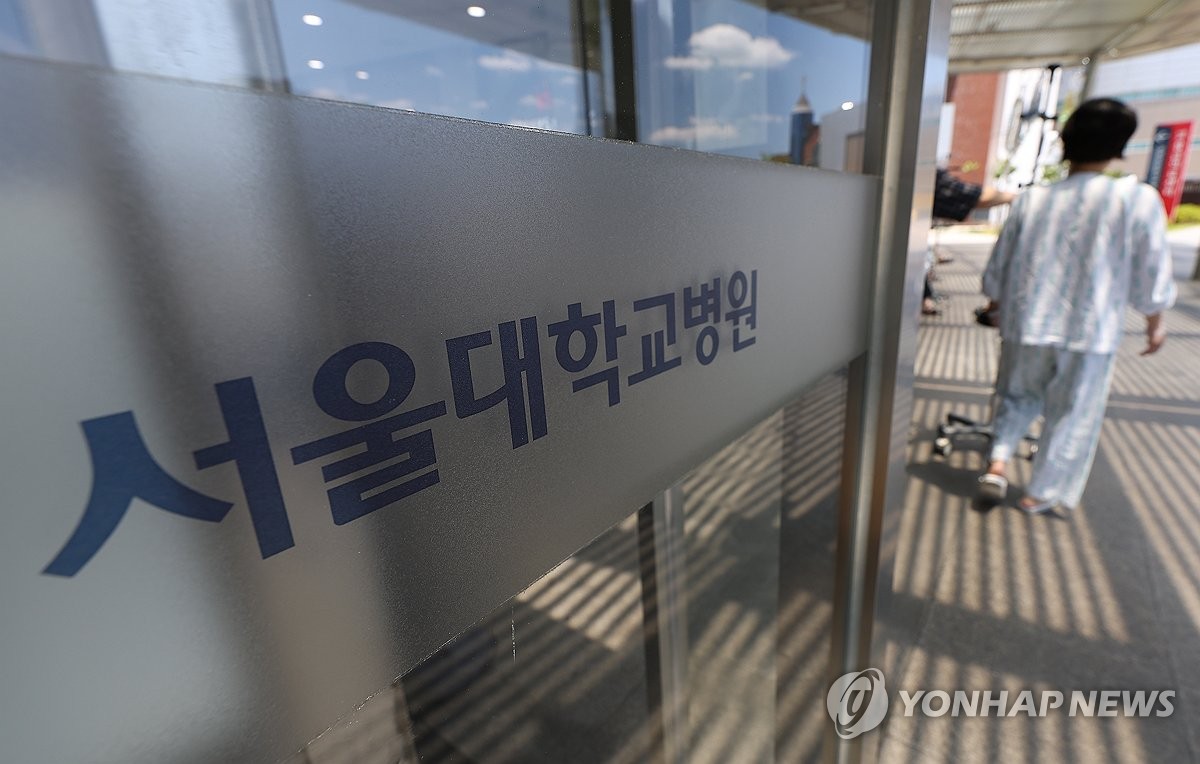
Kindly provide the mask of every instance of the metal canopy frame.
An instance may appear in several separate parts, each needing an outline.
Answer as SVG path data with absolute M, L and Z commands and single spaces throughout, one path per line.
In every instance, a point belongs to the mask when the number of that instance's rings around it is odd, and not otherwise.
M 1043 67 L 1049 64 L 1078 65 L 1096 61 L 1138 55 L 1200 41 L 1200 0 L 959 0 L 952 5 L 949 56 L 949 73 Z M 787 14 L 835 32 L 865 38 L 870 34 L 865 0 L 760 0 L 769 10 Z
M 1049 64 L 1080 65 L 1143 54 L 1200 41 L 1200 0 L 964 0 L 953 5 L 951 18 L 950 73 L 1043 67 Z

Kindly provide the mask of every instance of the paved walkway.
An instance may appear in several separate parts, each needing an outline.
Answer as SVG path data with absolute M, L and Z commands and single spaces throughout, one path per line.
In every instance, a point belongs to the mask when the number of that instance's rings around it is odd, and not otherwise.
M 888 679 L 888 689 L 1009 690 L 1013 703 L 1019 690 L 1176 690 L 1174 714 L 1167 718 L 1072 718 L 1063 712 L 1047 718 L 972 719 L 904 717 L 899 706 L 888 713 L 882 762 L 1200 762 L 1200 282 L 1180 280 L 1180 305 L 1168 316 L 1170 339 L 1158 356 L 1141 359 L 1142 319 L 1130 315 L 1127 340 L 1121 349 L 1098 458 L 1081 507 L 1068 519 L 1032 518 L 1005 506 L 987 511 L 973 503 L 974 481 L 982 466 L 982 453 L 965 443 L 944 459 L 931 453 L 935 427 L 950 410 L 985 419 L 998 349 L 996 332 L 974 325 L 973 309 L 980 304 L 979 278 L 991 240 L 961 235 L 942 237 L 941 250 L 955 261 L 939 267 L 936 287 L 945 296 L 943 316 L 926 320 L 920 340 L 908 500 L 897 563 L 897 607 L 908 610 L 915 642 Z M 1192 275 L 1200 230 L 1175 232 L 1177 271 L 1186 280 Z M 1017 465 L 1016 485 L 1028 479 L 1029 461 Z

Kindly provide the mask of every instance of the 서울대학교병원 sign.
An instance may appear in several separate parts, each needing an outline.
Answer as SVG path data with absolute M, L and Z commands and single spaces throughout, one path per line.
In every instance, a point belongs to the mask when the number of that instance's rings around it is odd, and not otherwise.
M 416 405 L 408 402 L 418 374 L 411 355 L 393 343 L 369 340 L 336 351 L 318 368 L 310 386 L 315 404 L 328 417 L 358 426 L 286 449 L 295 465 L 320 462 L 334 525 L 344 525 L 440 483 L 434 427 L 449 412 L 446 399 Z M 570 374 L 573 394 L 594 388 L 613 406 L 620 405 L 622 390 L 681 367 L 680 343 L 694 343 L 695 359 L 701 367 L 713 363 L 721 349 L 721 324 L 731 324 L 731 353 L 743 350 L 756 343 L 758 272 L 735 271 L 724 286 L 721 276 L 699 286 L 633 300 L 632 312 L 653 311 L 660 328 L 639 337 L 640 355 L 632 373 L 623 375 L 618 355 L 629 327 L 620 321 L 615 300 L 604 300 L 596 313 L 585 313 L 582 303 L 569 303 L 561 319 L 543 323 L 557 367 Z M 72 577 L 99 551 L 135 499 L 180 516 L 212 522 L 222 521 L 234 503 L 198 492 L 173 477 L 155 461 L 139 431 L 134 411 L 124 411 L 81 422 L 91 460 L 93 482 L 88 503 L 78 526 L 44 573 Z M 539 320 L 533 316 L 446 340 L 446 359 L 455 415 L 462 420 L 504 403 L 513 450 L 548 434 Z M 291 548 L 295 543 L 253 378 L 245 377 L 216 383 L 215 391 L 228 440 L 193 451 L 198 470 L 234 463 L 263 559 Z M 357 399 L 347 387 L 348 375 L 361 363 L 375 363 L 385 379 L 378 397 L 368 401 Z M 493 391 L 481 392 L 472 371 L 472 358 L 489 352 L 500 359 L 503 383 Z

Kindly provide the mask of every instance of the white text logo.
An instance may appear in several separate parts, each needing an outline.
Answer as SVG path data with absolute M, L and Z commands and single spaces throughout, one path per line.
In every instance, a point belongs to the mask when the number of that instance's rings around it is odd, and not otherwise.
M 941 690 L 908 692 L 901 689 L 899 693 L 905 716 L 913 716 L 918 708 L 925 717 L 938 717 L 948 715 L 955 717 L 1012 717 L 1022 715 L 1033 717 L 1046 717 L 1052 710 L 1059 709 L 1071 717 L 1146 717 L 1150 716 L 1167 717 L 1173 715 L 1175 691 L 1130 691 L 1126 690 L 1074 691 L 1067 695 L 1060 691 L 1044 691 L 1036 694 L 1028 690 L 1018 692 L 1000 691 L 955 691 L 951 693 Z

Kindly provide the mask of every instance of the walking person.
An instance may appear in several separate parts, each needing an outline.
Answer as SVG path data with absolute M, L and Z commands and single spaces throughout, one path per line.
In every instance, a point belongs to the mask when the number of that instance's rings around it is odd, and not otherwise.
M 1120 157 L 1137 124 L 1136 114 L 1121 101 L 1097 98 L 1081 104 L 1064 125 L 1062 140 L 1070 175 L 1058 183 L 1030 188 L 1017 198 L 997 241 L 983 276 L 983 291 L 999 311 L 1002 348 L 997 382 L 992 444 L 987 472 L 980 477 L 980 496 L 1000 502 L 1007 493 L 1007 466 L 1031 422 L 1041 413 L 1045 418 L 1032 475 L 1019 506 L 1028 513 L 1048 512 L 1059 506 L 1074 508 L 1080 500 L 1096 452 L 1126 306 L 1131 306 L 1146 317 L 1144 356 L 1157 352 L 1167 337 L 1162 313 L 1173 304 L 1176 295 L 1163 205 L 1157 191 L 1131 176 L 1116 178 L 1103 174 L 1111 161 Z
M 940 219 L 964 222 L 974 209 L 985 209 L 1011 203 L 1014 197 L 1012 193 L 998 190 L 992 187 L 985 187 L 958 179 L 945 169 L 937 168 L 936 175 L 932 215 L 935 220 Z M 932 268 L 935 263 L 931 252 L 927 263 L 923 290 L 922 315 L 940 315 L 935 293 L 931 286 Z

